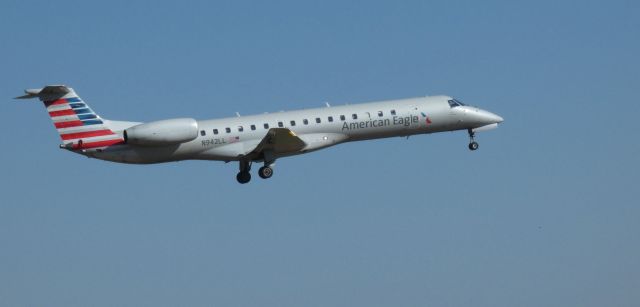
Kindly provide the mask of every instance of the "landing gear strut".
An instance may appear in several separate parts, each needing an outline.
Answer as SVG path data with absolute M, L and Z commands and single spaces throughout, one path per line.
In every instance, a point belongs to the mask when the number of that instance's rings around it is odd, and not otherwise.
M 474 151 L 478 149 L 479 148 L 479 144 L 474 140 L 475 134 L 472 129 L 468 129 L 468 133 L 470 138 L 470 142 L 468 146 L 468 148 L 472 151 Z
M 251 170 L 251 161 L 241 160 L 239 164 L 240 166 L 240 170 L 236 177 L 237 181 L 242 184 L 244 184 L 248 183 L 251 179 L 250 168 Z

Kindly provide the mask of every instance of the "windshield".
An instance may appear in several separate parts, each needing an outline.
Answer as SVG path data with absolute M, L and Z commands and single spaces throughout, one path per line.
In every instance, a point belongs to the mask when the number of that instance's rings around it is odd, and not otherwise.
M 448 100 L 448 103 L 452 109 L 453 108 L 458 106 L 462 106 L 466 105 L 461 102 L 455 99 L 450 99 L 452 100 Z

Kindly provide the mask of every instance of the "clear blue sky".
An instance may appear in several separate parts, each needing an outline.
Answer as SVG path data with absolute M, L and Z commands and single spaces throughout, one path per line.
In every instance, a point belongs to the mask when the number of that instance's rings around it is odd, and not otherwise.
M 637 1 L 422 1 L 354 2 L 336 1 L 184 2 L 178 3 L 130 1 L 3 1 L 0 5 L 0 105 L 2 137 L 0 216 L 0 306 L 637 306 L 640 301 L 639 115 L 640 61 L 640 6 Z M 445 93 L 497 113 L 507 119 L 501 129 L 479 134 L 480 151 L 470 152 L 463 132 L 347 144 L 311 154 L 279 160 L 274 178 L 240 185 L 235 182 L 236 164 L 196 161 L 144 166 L 122 165 L 92 160 L 58 149 L 59 139 L 40 102 L 11 100 L 26 88 L 60 83 L 72 86 L 101 116 L 111 119 L 145 121 L 185 116 L 200 119 L 309 107 Z

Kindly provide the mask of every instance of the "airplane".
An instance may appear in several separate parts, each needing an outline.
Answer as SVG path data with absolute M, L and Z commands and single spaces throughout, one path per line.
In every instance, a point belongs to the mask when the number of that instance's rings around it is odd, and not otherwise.
M 337 106 L 331 106 L 327 103 L 327 107 L 255 115 L 206 120 L 196 120 L 192 118 L 175 118 L 144 123 L 136 122 L 108 120 L 99 116 L 71 88 L 64 85 L 49 85 L 42 88 L 25 90 L 25 94 L 14 99 L 39 98 L 44 104 L 62 140 L 60 148 L 92 158 L 121 163 L 146 164 L 186 160 L 212 160 L 228 162 L 239 161 L 239 171 L 235 179 L 243 185 L 251 180 L 250 170 L 253 163 L 263 162 L 257 173 L 263 179 L 272 178 L 274 163 L 279 158 L 307 153 L 347 142 L 393 137 L 407 137 L 412 135 L 461 130 L 466 130 L 469 136 L 468 148 L 474 152 L 479 146 L 475 139 L 475 133 L 496 128 L 503 118 L 491 112 L 467 105 L 449 96 L 432 96 Z

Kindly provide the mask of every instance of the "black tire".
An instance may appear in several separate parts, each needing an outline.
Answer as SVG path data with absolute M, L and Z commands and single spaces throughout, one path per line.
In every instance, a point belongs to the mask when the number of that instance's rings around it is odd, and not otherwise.
M 267 179 L 273 176 L 273 170 L 272 168 L 267 166 L 262 166 L 258 171 L 259 176 L 263 179 Z
M 469 143 L 469 146 L 468 146 L 470 150 L 474 151 L 478 149 L 479 148 L 479 144 L 478 143 L 474 141 L 474 142 Z
M 236 177 L 237 181 L 242 184 L 244 184 L 248 183 L 251 179 L 251 174 L 247 171 L 243 171 L 245 172 L 239 172 Z

